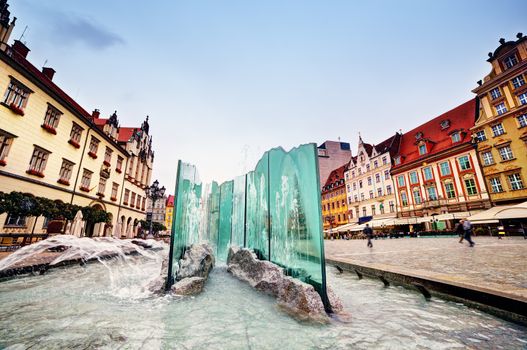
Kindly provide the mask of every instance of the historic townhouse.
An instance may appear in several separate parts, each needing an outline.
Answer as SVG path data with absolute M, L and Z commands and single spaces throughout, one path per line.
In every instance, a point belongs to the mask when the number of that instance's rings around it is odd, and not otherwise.
M 490 206 L 489 198 L 473 144 L 470 129 L 474 124 L 476 112 L 476 100 L 471 100 L 437 117 L 414 129 L 402 135 L 399 151 L 394 158 L 394 164 L 392 168 L 392 176 L 396 186 L 398 213 L 398 217 L 419 217 L 418 222 L 425 223 L 428 229 L 453 228 L 454 220 L 465 217 Z
M 113 235 L 131 238 L 137 229 L 138 220 L 144 219 L 146 202 L 143 188 L 150 182 L 153 161 L 148 121 L 138 128 L 121 128 L 116 113 L 104 120 L 97 109 L 91 115 L 53 82 L 54 70 L 46 66 L 40 71 L 27 60 L 29 49 L 21 42 L 16 39 L 11 47 L 8 42 L 15 21 L 10 22 L 6 1 L 0 1 L 0 89 L 2 93 L 0 104 L 0 192 L 19 191 L 83 206 L 93 206 L 111 213 L 111 224 L 87 225 L 86 235 Z M 14 217 L 3 214 L 0 218 L 0 232 L 27 232 L 33 225 L 35 218 Z M 36 224 L 36 233 L 45 231 L 46 220 L 40 217 Z
M 328 229 L 343 225 L 349 222 L 347 213 L 348 209 L 346 198 L 346 193 L 344 175 L 350 162 L 347 163 L 332 171 L 329 175 L 322 189 L 322 207 L 323 223 L 324 229 Z
M 377 145 L 372 145 L 363 142 L 362 138 L 359 135 L 359 142 L 357 152 L 357 156 L 352 158 L 350 165 L 345 174 L 346 189 L 349 212 L 349 220 L 360 223 L 367 222 L 373 219 L 384 219 L 396 217 L 396 207 L 395 192 L 390 171 L 393 157 L 399 149 L 399 145 L 401 138 L 401 134 L 397 133 Z
M 168 232 L 169 231 L 170 233 L 172 226 L 173 219 L 174 201 L 174 196 L 169 194 L 166 203 L 165 222 L 164 224 Z
M 489 61 L 492 66 L 492 70 L 483 80 L 478 82 L 479 86 L 473 90 L 480 102 L 477 121 L 472 129 L 478 143 L 478 151 L 480 159 L 492 202 L 499 204 L 508 204 L 517 203 L 527 200 L 527 106 L 527 37 L 519 33 L 516 41 L 507 41 L 500 39 L 500 45 L 493 53 L 489 53 Z

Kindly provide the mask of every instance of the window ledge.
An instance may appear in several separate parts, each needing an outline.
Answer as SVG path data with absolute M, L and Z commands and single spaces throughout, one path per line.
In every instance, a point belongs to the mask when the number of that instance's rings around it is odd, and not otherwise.
M 110 167 L 111 165 L 111 163 L 105 160 L 103 163 L 105 166 Z
M 41 178 L 44 178 L 45 175 L 43 173 L 36 170 L 35 170 L 30 169 L 26 171 L 27 174 L 37 176 Z
M 60 184 L 68 186 L 70 185 L 70 182 L 68 180 L 64 179 L 59 179 L 57 182 Z
M 96 159 L 97 159 L 97 155 L 94 153 L 90 151 L 89 153 L 88 151 L 88 154 L 91 158 Z
M 482 164 L 482 167 L 488 167 L 496 165 L 496 163 L 494 162 L 492 163 L 486 164 Z
M 516 160 L 515 156 L 514 158 L 509 159 L 505 160 L 501 160 L 500 163 L 505 163 L 510 162 Z
M 89 192 L 90 191 L 88 187 L 81 186 L 80 189 L 81 191 L 85 192 Z
M 1 104 L 9 109 L 14 113 L 21 116 L 24 116 L 24 110 L 14 105 L 13 103 L 9 104 L 9 105 L 3 102 Z
M 76 140 L 70 139 L 68 142 L 69 144 L 78 149 L 79 147 L 80 149 L 80 144 L 75 141 Z
M 0 160 L 0 166 L 6 166 L 7 164 L 6 160 Z
M 112 200 L 110 201 L 117 201 L 117 199 L 118 198 L 114 197 L 109 198 Z
M 510 191 L 519 191 L 526 190 L 527 188 L 525 187 L 521 187 L 523 188 L 515 189 L 510 189 Z
M 100 192 L 99 191 L 96 195 L 102 198 L 106 196 L 102 193 Z
M 122 170 L 120 169 L 115 169 L 116 172 L 120 174 L 121 172 L 122 174 Z
M 46 124 L 42 124 L 41 127 L 43 129 L 49 133 L 55 135 L 57 134 L 57 132 L 55 128 L 51 126 Z

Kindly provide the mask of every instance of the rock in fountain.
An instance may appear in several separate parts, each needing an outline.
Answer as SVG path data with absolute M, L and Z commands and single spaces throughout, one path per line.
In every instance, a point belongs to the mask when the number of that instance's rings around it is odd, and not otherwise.
M 252 250 L 235 246 L 230 246 L 227 262 L 229 272 L 239 279 L 247 282 L 253 287 L 276 297 L 279 307 L 288 313 L 299 319 L 326 322 L 329 320 L 320 296 L 316 291 L 312 285 L 303 282 L 299 280 L 285 275 L 282 268 L 268 261 L 258 260 L 256 255 Z M 339 299 L 332 291 L 328 290 L 331 304 L 334 312 L 339 313 L 343 312 L 342 302 Z

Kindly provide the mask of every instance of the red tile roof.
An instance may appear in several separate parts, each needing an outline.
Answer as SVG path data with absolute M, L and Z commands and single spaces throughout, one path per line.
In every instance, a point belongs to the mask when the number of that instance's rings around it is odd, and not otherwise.
M 167 207 L 170 206 L 174 206 L 174 197 L 173 195 L 169 195 L 167 199 L 166 207 L 167 205 Z
M 393 167 L 395 169 L 399 168 L 406 164 L 409 164 L 417 160 L 421 161 L 431 156 L 439 153 L 457 145 L 471 143 L 471 135 L 470 128 L 474 125 L 476 117 L 476 102 L 474 98 L 457 107 L 415 128 L 407 132 L 402 135 L 398 155 L 401 156 L 401 163 Z M 420 133 L 422 141 L 426 139 L 428 147 L 426 155 L 420 155 L 418 149 L 418 142 L 415 136 Z M 451 134 L 455 131 L 460 131 L 461 141 L 455 144 L 452 143 Z M 442 128 L 441 123 L 448 120 L 451 125 L 447 128 Z
M 94 119 L 93 120 L 94 124 L 98 126 L 104 126 L 107 122 L 108 119 L 96 118 Z
M 349 160 L 347 163 L 334 170 L 330 173 L 326 182 L 324 186 L 324 188 L 340 180 L 343 180 L 345 171 L 349 168 Z
M 138 128 L 132 127 L 121 127 L 119 128 L 118 141 L 121 142 L 128 142 L 133 135 L 136 130 L 138 130 Z

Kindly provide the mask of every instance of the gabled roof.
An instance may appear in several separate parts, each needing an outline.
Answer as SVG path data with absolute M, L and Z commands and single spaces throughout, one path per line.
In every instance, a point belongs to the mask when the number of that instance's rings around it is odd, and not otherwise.
M 119 130 L 118 137 L 118 141 L 121 142 L 128 142 L 130 139 L 139 128 L 129 127 L 120 127 Z
M 348 169 L 350 162 L 348 161 L 347 163 L 333 170 L 329 175 L 324 186 L 324 188 L 334 183 L 344 179 L 344 174 Z
M 396 155 L 401 157 L 401 161 L 399 165 L 394 165 L 394 169 L 418 160 L 421 161 L 431 156 L 462 144 L 471 143 L 471 135 L 470 128 L 474 125 L 476 117 L 476 100 L 472 99 L 457 107 L 403 134 L 400 141 L 399 151 Z M 418 144 L 421 140 L 428 144 L 428 152 L 424 155 L 420 155 L 418 149 Z M 452 143 L 451 134 L 457 131 L 460 132 L 461 141 L 454 144 Z M 441 124 L 447 120 L 449 125 L 446 129 Z
M 167 208 L 169 206 L 174 206 L 174 195 L 169 195 L 167 199 L 166 204 Z
M 375 145 L 375 149 L 378 154 L 389 152 L 392 157 L 398 152 L 402 134 L 396 133 L 394 135 L 378 144 L 379 145 Z

